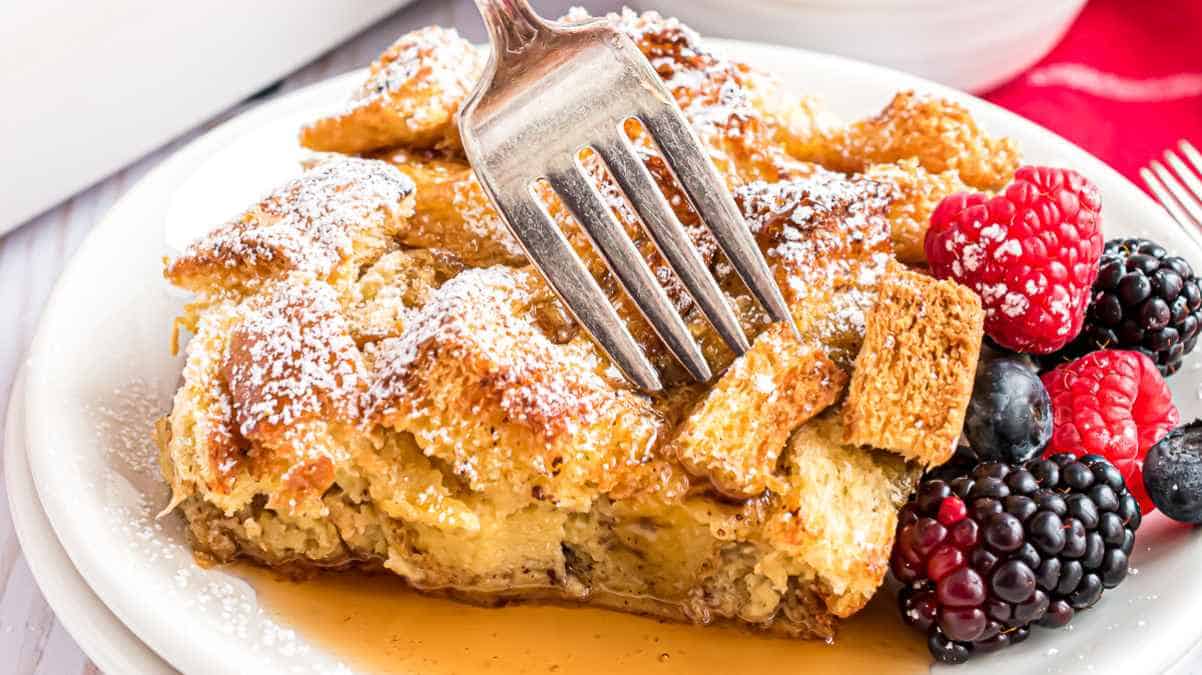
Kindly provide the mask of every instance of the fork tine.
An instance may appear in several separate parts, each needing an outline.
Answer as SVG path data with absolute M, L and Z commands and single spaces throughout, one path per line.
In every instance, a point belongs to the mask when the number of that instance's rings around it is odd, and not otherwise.
M 1202 154 L 1188 141 L 1184 139 L 1178 142 L 1179 148 L 1198 174 L 1202 176 Z
M 602 157 L 616 181 L 634 208 L 662 254 L 715 330 L 735 353 L 741 354 L 749 350 L 749 343 L 737 317 L 726 302 L 724 295 L 648 170 L 625 134 L 619 132 L 609 139 L 594 144 L 593 148 Z
M 1148 167 L 1140 168 L 1140 176 L 1162 205 L 1170 214 L 1179 227 L 1194 243 L 1198 248 L 1202 250 L 1202 223 L 1194 222 L 1187 213 L 1183 211 L 1177 201 Z
M 1180 227 L 1189 232 L 1194 228 L 1188 216 L 1177 203 L 1176 199 L 1171 195 L 1149 168 L 1145 167 L 1140 169 L 1139 174 L 1142 179 L 1155 196 L 1158 202 L 1165 208 Z
M 537 223 L 539 227 L 518 227 L 510 228 L 527 253 L 576 319 L 589 333 L 629 380 L 646 391 L 658 391 L 663 388 L 658 374 L 622 321 L 604 293 L 545 209 L 526 190 L 489 190 L 490 181 L 481 180 L 508 223 Z
M 652 136 L 677 180 L 683 187 L 692 204 L 743 281 L 775 321 L 787 321 L 796 335 L 797 329 L 787 305 L 749 229 L 745 224 L 737 206 L 710 160 L 700 151 L 703 146 L 678 109 L 673 106 L 663 106 L 638 117 Z
M 1190 190 L 1194 197 L 1194 201 L 1202 204 L 1202 182 L 1188 166 L 1171 150 L 1166 150 L 1164 154 L 1165 158 L 1181 180 Z
M 710 379 L 712 373 L 697 343 L 640 253 L 604 202 L 596 186 L 572 157 L 566 162 L 552 167 L 547 173 L 547 180 L 586 232 L 610 269 L 672 354 L 696 380 L 703 381 Z
M 1174 196 L 1181 207 L 1188 214 L 1196 227 L 1202 227 L 1202 204 L 1178 181 L 1176 177 L 1159 162 L 1154 160 L 1149 163 L 1152 170 L 1170 193 Z

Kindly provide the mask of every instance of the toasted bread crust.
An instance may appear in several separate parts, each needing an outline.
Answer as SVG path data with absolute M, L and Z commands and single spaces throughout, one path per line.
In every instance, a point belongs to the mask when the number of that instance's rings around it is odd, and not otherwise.
M 843 411 L 847 443 L 888 449 L 926 465 L 939 465 L 951 457 L 961 432 L 983 337 L 984 313 L 978 296 L 967 288 L 949 280 L 939 281 L 925 275 L 896 267 L 882 286 L 877 304 L 869 314 L 864 344 L 857 358 Z
M 999 190 L 1009 182 L 1019 165 L 1019 153 L 1010 139 L 991 137 L 980 129 L 967 109 L 949 100 L 904 91 L 897 94 L 879 114 L 828 133 L 822 138 L 790 143 L 790 149 L 801 159 L 817 162 L 829 168 L 846 172 L 862 172 L 872 165 L 914 159 L 929 173 L 937 174 L 954 170 L 965 184 L 982 190 Z
M 931 216 L 941 200 L 949 195 L 970 190 L 955 170 L 948 170 L 941 173 L 932 173 L 923 168 L 916 159 L 906 159 L 893 164 L 875 164 L 868 168 L 865 175 L 874 179 L 889 182 L 896 187 L 895 198 L 888 211 L 893 248 L 897 259 L 903 262 L 919 264 L 926 262 L 925 240 Z
M 404 228 L 414 209 L 414 183 L 384 162 L 347 157 L 336 157 L 320 163 L 296 179 L 285 183 L 236 219 L 218 227 L 189 246 L 182 255 L 166 265 L 165 276 L 173 284 L 197 292 L 253 288 L 268 280 L 276 280 L 295 273 L 336 283 L 355 277 L 359 268 L 370 263 L 397 245 L 392 240 Z
M 764 492 L 776 471 L 777 460 L 792 432 L 834 402 L 841 395 L 848 376 L 817 349 L 800 344 L 785 324 L 775 324 L 758 336 L 750 351 L 737 359 L 712 387 L 695 412 L 688 417 L 668 449 L 693 474 L 705 477 L 721 492 L 734 498 L 750 498 Z
M 354 94 L 344 111 L 315 121 L 303 129 L 300 136 L 301 145 L 316 151 L 354 154 L 401 145 L 417 148 L 441 147 L 454 150 L 460 148 L 455 116 L 462 101 L 471 90 L 483 67 L 483 56 L 473 45 L 459 37 L 456 31 L 435 26 L 418 30 L 403 36 L 373 62 L 367 79 Z

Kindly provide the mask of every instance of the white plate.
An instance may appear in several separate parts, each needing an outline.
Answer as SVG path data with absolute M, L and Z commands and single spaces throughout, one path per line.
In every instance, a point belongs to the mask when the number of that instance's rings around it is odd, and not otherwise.
M 13 522 L 23 555 L 39 587 L 59 620 L 98 668 L 105 673 L 139 673 L 145 675 L 169 675 L 176 671 L 143 643 L 114 615 L 110 612 L 78 573 L 53 531 L 36 493 L 26 453 L 24 416 L 25 378 L 22 372 L 14 384 L 8 409 L 5 431 L 3 463 L 7 493 Z
M 181 671 L 199 673 L 270 672 L 326 672 L 340 669 L 336 658 L 266 618 L 248 585 L 220 571 L 197 568 L 184 542 L 178 518 L 153 519 L 166 500 L 149 437 L 151 419 L 167 410 L 182 364 L 167 355 L 168 332 L 180 301 L 161 282 L 162 227 L 172 195 L 196 173 L 191 195 L 259 192 L 272 186 L 279 153 L 295 153 L 295 121 L 306 112 L 337 104 L 347 92 L 347 80 L 324 82 L 280 99 L 229 122 L 181 151 L 133 188 L 90 235 L 60 279 L 35 338 L 28 370 L 26 423 L 30 462 L 44 508 L 75 566 L 107 606 L 148 645 Z M 1070 630 L 1038 630 L 1026 644 L 958 669 L 966 675 L 1005 665 L 1009 672 L 1154 672 L 1168 669 L 1199 641 L 1196 607 L 1202 604 L 1202 541 L 1190 531 L 1151 517 L 1140 532 L 1132 576 L 1116 591 L 1107 593 L 1099 607 L 1076 618 Z M 773 71 L 798 89 L 824 94 L 836 112 L 851 117 L 875 112 L 898 88 L 914 88 L 963 101 L 989 131 L 1014 137 L 1031 162 L 1072 166 L 1094 180 L 1102 190 L 1108 235 L 1150 235 L 1198 260 L 1188 240 L 1144 193 L 1093 157 L 1049 132 L 979 100 L 903 74 L 834 57 L 747 43 L 724 43 L 730 54 Z M 1187 419 L 1199 412 L 1197 354 L 1172 381 L 1177 401 Z M 238 172 L 203 171 L 208 161 L 241 168 Z M 270 175 L 261 184 L 256 180 L 259 165 Z

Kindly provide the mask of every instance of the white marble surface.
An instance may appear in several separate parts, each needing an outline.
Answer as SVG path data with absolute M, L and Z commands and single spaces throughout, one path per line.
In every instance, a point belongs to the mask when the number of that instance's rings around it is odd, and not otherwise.
M 159 162 L 193 138 L 243 109 L 246 103 L 227 112 L 0 238 L 0 405 L 7 403 L 14 379 L 47 298 L 60 271 L 90 229 L 122 195 Z M 90 674 L 99 672 L 59 623 L 39 591 L 22 556 L 12 525 L 3 484 L 0 480 L 0 672 L 22 675 Z M 402 32 L 432 23 L 457 27 L 470 39 L 483 41 L 483 27 L 471 0 L 421 0 L 389 17 L 285 79 L 273 96 L 366 64 Z M 603 0 L 535 0 L 535 5 L 547 15 L 557 15 L 572 5 L 583 5 L 597 11 L 616 8 L 622 3 Z M 0 438 L 3 433 L 4 418 L 0 414 Z

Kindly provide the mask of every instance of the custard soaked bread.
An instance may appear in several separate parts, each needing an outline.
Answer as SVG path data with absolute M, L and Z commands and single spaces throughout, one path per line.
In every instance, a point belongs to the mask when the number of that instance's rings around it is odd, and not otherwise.
M 984 136 L 961 111 L 941 104 L 913 108 L 928 123 L 836 125 L 814 100 L 788 95 L 771 77 L 708 50 L 693 32 L 672 19 L 629 12 L 608 17 L 638 43 L 683 107 L 730 187 L 797 320 L 799 335 L 769 322 L 731 271 L 640 128 L 627 131 L 754 340 L 751 352 L 736 360 L 679 287 L 596 157 L 583 158 L 609 205 L 653 266 L 718 374 L 712 383 L 688 383 L 628 302 L 560 204 L 546 203 L 665 376 L 668 388 L 653 397 L 634 390 L 618 375 L 522 256 L 475 181 L 454 136 L 454 101 L 476 76 L 470 46 L 444 30 L 405 35 L 377 64 L 350 107 L 307 127 L 301 142 L 329 154 L 239 218 L 198 241 L 165 268 L 168 279 L 198 295 L 179 320 L 192 334 L 174 408 L 158 427 L 162 466 L 197 553 L 221 561 L 243 557 L 297 572 L 353 567 L 394 572 L 416 587 L 484 603 L 522 598 L 577 601 L 700 623 L 731 619 L 792 636 L 830 638 L 837 620 L 861 609 L 882 583 L 898 511 L 923 465 L 940 458 L 920 444 L 894 442 L 897 430 L 865 428 L 860 414 L 875 392 L 870 360 L 884 341 L 873 326 L 924 326 L 923 304 L 898 302 L 893 204 L 915 192 L 896 176 L 938 176 L 972 185 L 1006 171 L 1007 158 L 983 165 L 978 154 L 1007 146 Z M 935 393 L 948 411 L 963 410 L 968 394 L 957 380 Z M 972 310 L 955 291 L 938 287 L 949 311 L 963 311 L 969 333 Z M 907 367 L 937 369 L 940 357 L 919 349 Z M 958 422 L 947 414 L 937 430 L 939 449 Z M 909 388 L 880 412 L 906 412 Z M 970 379 L 975 352 L 957 356 Z M 885 129 L 901 138 L 871 140 Z

